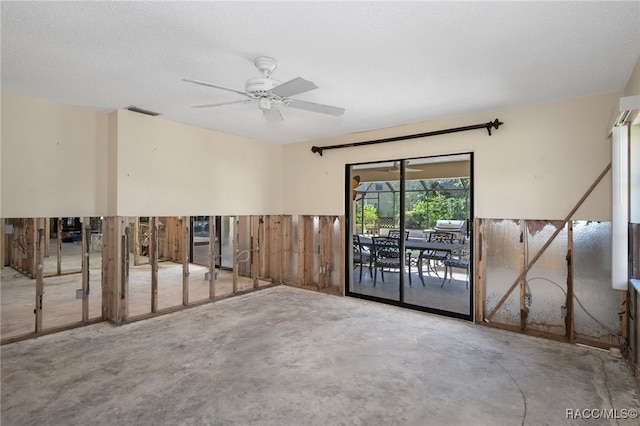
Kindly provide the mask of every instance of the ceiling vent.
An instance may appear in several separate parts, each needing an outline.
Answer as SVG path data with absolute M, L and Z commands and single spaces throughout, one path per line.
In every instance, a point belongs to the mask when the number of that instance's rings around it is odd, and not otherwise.
M 161 114 L 159 113 L 148 110 L 142 109 L 135 106 L 130 106 L 126 108 L 126 110 L 152 116 L 157 116 Z

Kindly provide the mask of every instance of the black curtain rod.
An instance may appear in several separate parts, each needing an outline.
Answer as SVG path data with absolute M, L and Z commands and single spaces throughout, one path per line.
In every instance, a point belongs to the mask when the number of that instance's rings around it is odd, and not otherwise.
M 322 156 L 324 150 L 336 149 L 383 143 L 404 140 L 440 135 L 452 133 L 472 130 L 485 128 L 488 132 L 489 136 L 491 136 L 491 127 L 498 129 L 500 125 L 505 124 L 496 118 L 493 122 L 454 128 L 440 130 L 417 134 L 403 136 L 367 141 L 358 142 L 338 145 L 324 146 L 322 147 L 314 146 L 310 149 L 314 153 L 318 153 Z

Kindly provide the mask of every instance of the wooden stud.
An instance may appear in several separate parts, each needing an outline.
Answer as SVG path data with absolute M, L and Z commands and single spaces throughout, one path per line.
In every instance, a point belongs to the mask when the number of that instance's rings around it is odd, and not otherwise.
M 216 216 L 209 216 L 209 298 L 214 300 L 215 293 L 216 269 L 215 271 L 217 246 L 216 235 Z
M 271 265 L 272 235 L 272 216 L 266 215 L 262 215 L 260 218 L 261 223 L 259 235 L 260 247 L 260 265 L 259 276 L 262 278 L 271 278 Z
M 1 233 L 0 238 L 0 269 L 3 269 L 7 262 L 6 261 L 6 249 L 7 245 L 6 242 L 7 236 L 5 233 L 6 221 L 4 218 L 0 218 Z
M 239 244 L 239 235 L 240 219 L 237 215 L 234 219 L 234 225 L 232 246 L 233 252 L 232 287 L 232 293 L 237 293 L 239 266 L 238 258 Z
M 591 193 L 609 171 L 611 168 L 611 163 L 609 163 L 572 209 L 563 221 L 562 225 L 560 225 L 534 257 L 530 261 L 528 265 L 515 280 L 504 295 L 498 302 L 486 318 L 487 321 L 491 319 L 506 300 L 518 284 L 524 277 L 529 270 L 537 261 L 551 244 L 555 238 L 562 230 L 567 223 L 584 202 Z
M 319 259 L 320 271 L 318 283 L 318 290 L 329 288 L 331 285 L 331 273 L 333 269 L 333 217 L 329 216 L 320 216 L 318 225 L 319 243 Z
M 128 270 L 124 268 L 123 262 L 127 259 L 123 252 L 126 249 L 123 232 L 123 228 L 124 224 L 120 217 L 105 217 L 103 225 L 103 246 L 102 250 L 103 262 L 102 284 L 103 314 L 103 319 L 118 324 L 125 320 L 127 315 L 126 295 L 127 287 L 127 282 L 126 282 Z
M 519 220 L 520 241 L 519 248 L 519 256 L 520 272 L 523 277 L 519 282 L 519 286 L 520 294 L 519 293 L 520 330 L 524 332 L 527 327 L 528 309 L 526 306 L 525 296 L 526 292 L 526 283 L 522 271 L 524 271 L 526 267 L 526 246 L 525 242 L 526 234 L 526 220 Z
M 320 216 L 318 220 L 318 235 L 319 239 L 318 262 L 319 266 L 318 291 L 328 287 L 329 287 L 330 252 L 331 236 L 330 232 L 329 219 L 327 216 Z
M 182 248 L 181 252 L 182 256 L 183 278 L 183 306 L 187 306 L 189 302 L 189 257 L 189 250 L 186 248 L 189 246 L 190 238 L 190 216 L 184 216 L 182 219 Z
M 36 278 L 37 270 L 38 265 L 42 264 L 42 258 L 39 263 L 37 259 L 38 254 L 37 252 L 39 248 L 39 219 L 32 219 L 28 221 L 29 226 L 30 244 L 29 244 L 31 256 L 28 257 L 27 262 L 27 269 L 32 279 Z
M 271 275 L 272 281 L 281 284 L 283 283 L 283 271 L 281 266 L 283 261 L 283 227 L 284 216 L 279 215 L 272 216 L 272 241 L 273 241 L 270 252 L 271 266 Z
M 36 282 L 35 320 L 35 333 L 43 331 L 43 299 L 44 291 L 43 268 L 44 238 L 44 219 L 39 218 L 37 219 L 33 219 L 33 227 L 37 235 L 35 239 L 36 244 L 34 248 L 35 256 L 34 255 L 35 263 L 34 270 Z
M 63 222 L 63 218 L 58 218 L 57 235 L 57 275 L 60 275 L 62 272 L 62 234 Z
M 50 246 L 49 242 L 50 238 L 50 218 L 45 218 L 45 228 L 44 226 L 45 232 L 45 238 L 44 253 L 44 257 L 46 258 L 50 257 Z
M 324 274 L 321 278 L 319 272 L 322 266 L 324 271 L 324 252 L 326 244 L 325 223 L 325 216 L 311 216 L 311 234 L 313 237 L 313 244 L 310 248 L 314 254 L 312 263 L 308 269 L 310 276 L 308 282 L 315 284 L 320 291 L 320 286 L 324 280 Z M 313 278 L 318 271 L 318 279 L 314 280 Z
M 137 266 L 140 264 L 141 245 L 140 244 L 140 218 L 136 216 L 134 219 L 133 230 L 132 235 L 133 243 L 134 265 Z
M 294 257 L 292 249 L 293 245 L 292 236 L 292 219 L 291 215 L 282 215 L 282 249 L 278 261 L 278 266 L 280 273 L 280 282 L 284 284 L 290 282 L 290 275 L 289 262 L 293 262 Z
M 130 229 L 128 225 L 128 218 L 119 218 L 119 228 L 121 237 L 120 256 L 120 270 L 121 274 L 120 285 L 120 290 L 118 302 L 118 313 L 119 311 L 118 320 L 119 323 L 127 320 L 128 316 L 128 300 L 129 270 L 130 238 Z
M 249 251 L 250 273 L 253 283 L 253 288 L 258 288 L 258 272 L 259 256 L 258 252 L 259 242 L 258 234 L 259 232 L 258 217 L 254 215 L 249 217 L 249 236 L 250 240 Z
M 305 236 L 304 240 L 305 244 L 304 250 L 305 256 L 304 274 L 305 274 L 304 280 L 307 285 L 312 285 L 314 282 L 313 278 L 317 269 L 316 267 L 320 262 L 320 250 L 319 233 L 320 221 L 318 216 L 305 216 Z M 317 223 L 318 229 L 315 228 Z
M 483 254 L 486 250 L 484 243 L 484 221 L 476 217 L 475 222 L 476 224 L 474 228 L 474 240 L 475 248 L 474 252 L 475 264 L 475 277 L 474 281 L 475 293 L 475 319 L 476 323 L 482 323 L 484 320 L 485 286 L 484 277 L 485 261 L 483 258 Z
M 303 216 L 305 238 L 304 239 L 304 280 L 305 285 L 312 285 L 314 280 L 313 279 L 315 270 L 316 260 L 319 255 L 319 244 L 316 246 L 316 231 L 314 225 L 316 219 L 312 216 Z
M 158 313 L 158 266 L 159 246 L 158 217 L 149 217 L 149 258 L 151 269 L 151 313 Z
M 620 314 L 621 316 L 620 335 L 626 339 L 627 343 L 629 340 L 629 320 L 628 309 L 629 305 L 628 300 L 629 300 L 630 292 L 628 291 L 621 291 L 620 294 L 621 310 Z
M 567 224 L 567 288 L 565 307 L 566 305 L 565 328 L 566 336 L 569 341 L 573 342 L 575 338 L 574 321 L 574 306 L 573 302 L 574 294 L 574 283 L 573 246 L 573 224 L 571 220 Z
M 112 293 L 113 280 L 111 278 L 113 273 L 111 268 L 113 263 L 112 250 L 112 219 L 108 217 L 103 219 L 102 228 L 102 272 L 101 277 L 102 299 L 102 319 L 106 321 L 111 319 Z
M 305 241 L 307 237 L 305 233 L 305 216 L 299 215 L 297 224 L 298 226 L 297 256 L 298 260 L 298 268 L 296 280 L 297 285 L 305 285 L 305 266 L 306 262 Z
M 285 277 L 283 268 L 284 258 L 288 256 L 288 253 L 286 247 L 286 238 L 288 238 L 288 234 L 286 229 L 287 215 L 277 215 L 279 216 L 274 216 L 273 233 L 274 246 L 272 248 L 272 254 L 271 258 L 272 264 L 272 278 L 275 278 L 277 283 L 282 284 L 285 282 Z
M 12 220 L 14 227 L 13 233 L 9 241 L 9 247 L 12 247 L 12 252 L 10 256 L 10 265 L 16 269 L 16 270 L 23 271 L 22 265 L 21 254 L 22 250 L 21 249 L 20 241 L 25 241 L 21 238 L 24 234 L 24 228 L 22 219 L 16 219 Z
M 89 313 L 89 247 L 89 243 L 90 233 L 88 232 L 91 228 L 89 218 L 84 217 L 82 220 L 82 282 L 82 321 L 84 322 L 88 321 Z

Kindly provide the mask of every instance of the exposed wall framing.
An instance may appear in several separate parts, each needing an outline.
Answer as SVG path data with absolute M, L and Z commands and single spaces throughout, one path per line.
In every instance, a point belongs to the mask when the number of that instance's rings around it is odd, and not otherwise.
M 478 228 L 476 281 L 476 321 L 486 325 L 557 340 L 582 343 L 605 348 L 624 346 L 628 338 L 623 319 L 626 315 L 626 294 L 612 289 L 609 285 L 601 285 L 609 276 L 607 256 L 610 239 L 610 222 L 572 222 L 489 219 L 481 219 Z M 534 269 L 531 264 L 530 258 L 541 259 Z M 555 238 L 551 243 L 542 245 L 543 241 L 548 239 L 550 234 Z M 533 251 L 535 238 L 542 249 Z M 516 287 L 507 285 L 516 281 Z
M 340 295 L 344 294 L 344 254 L 343 217 L 331 216 L 283 216 L 280 224 L 282 238 L 279 252 L 283 256 L 281 269 L 282 277 L 281 281 L 286 284 Z M 276 239 L 271 239 L 272 243 L 278 244 Z
M 128 242 L 126 238 L 125 230 L 127 223 L 126 218 L 120 217 L 108 217 L 104 219 L 103 238 L 103 248 L 102 253 L 103 257 L 102 284 L 102 290 L 103 294 L 102 305 L 103 319 L 115 323 L 119 323 L 125 321 L 128 316 L 128 306 L 127 302 L 128 288 L 128 269 L 127 258 Z
M 599 232 L 597 241 L 606 241 L 606 224 L 561 222 L 493 219 L 476 219 L 475 250 L 476 256 L 475 275 L 475 320 L 489 326 L 566 341 L 581 342 L 601 347 L 618 346 L 627 333 L 638 333 L 636 325 L 593 315 L 614 331 L 597 326 L 595 332 L 590 327 L 589 320 L 581 311 L 587 304 L 586 299 L 606 304 L 617 313 L 627 309 L 627 295 L 614 292 L 607 287 L 585 285 L 585 253 L 600 250 L 606 251 L 606 247 L 584 247 L 584 241 L 594 241 L 585 236 L 587 226 Z M 343 294 L 345 245 L 343 217 L 322 216 L 262 215 L 258 216 L 239 216 L 233 218 L 234 277 L 251 277 L 256 288 L 259 279 L 335 294 Z M 141 225 L 135 218 L 107 217 L 103 223 L 102 274 L 102 319 L 115 323 L 128 322 L 128 258 L 130 254 L 135 258 Z M 563 301 L 552 307 L 552 314 L 558 316 L 565 310 L 560 322 L 556 319 L 553 326 L 562 325 L 562 333 L 548 332 L 540 321 L 532 321 L 530 301 L 531 256 L 526 245 L 537 232 L 552 232 L 560 238 L 560 243 L 549 244 L 552 251 L 558 247 L 565 250 L 552 261 L 539 260 L 545 272 L 551 267 L 563 274 Z M 183 307 L 188 305 L 188 295 L 190 217 L 178 218 L 149 218 L 149 253 L 151 266 L 151 314 L 158 314 L 158 266 L 160 251 L 183 266 Z M 6 261 L 18 270 L 37 273 L 38 257 L 44 255 L 44 237 L 46 233 L 46 219 L 6 219 L 4 223 L 12 225 L 12 233 L 4 235 L 4 254 Z M 83 218 L 83 273 L 83 323 L 88 321 L 87 301 L 88 240 L 89 218 Z M 509 275 L 522 275 L 515 286 L 513 312 L 504 316 L 503 310 L 509 308 L 510 301 L 499 307 L 494 318 L 487 317 L 497 306 L 496 301 L 508 291 Z M 209 301 L 215 300 L 216 260 L 219 256 L 215 244 L 210 244 L 209 257 Z M 498 272 L 505 273 L 502 292 L 496 285 L 496 259 L 502 259 L 506 254 L 514 257 L 513 268 L 506 266 Z M 215 216 L 210 216 L 209 241 L 215 241 Z M 44 331 L 36 310 L 36 333 Z M 36 299 L 41 295 L 42 285 L 36 284 Z M 585 299 L 580 303 L 576 303 L 576 295 Z M 637 363 L 637 353 L 629 355 Z M 533 304 L 540 295 L 535 292 Z M 237 283 L 232 292 L 238 293 Z M 499 239 L 501 247 L 494 247 Z M 559 226 L 565 229 L 556 233 Z

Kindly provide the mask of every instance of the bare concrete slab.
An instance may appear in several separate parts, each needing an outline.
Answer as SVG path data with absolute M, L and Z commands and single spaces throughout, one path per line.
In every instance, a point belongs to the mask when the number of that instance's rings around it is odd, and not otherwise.
M 603 351 L 530 337 L 395 307 L 280 286 L 116 328 L 104 323 L 2 346 L 1 425 L 429 425 L 537 425 L 588 424 L 637 425 L 639 420 L 629 418 L 639 407 L 640 393 L 627 364 Z M 576 410 L 598 410 L 617 419 L 576 418 Z

